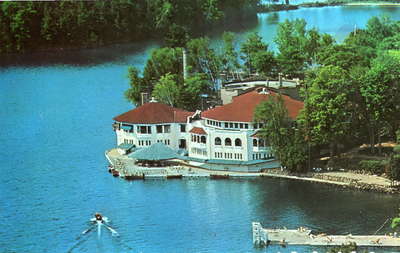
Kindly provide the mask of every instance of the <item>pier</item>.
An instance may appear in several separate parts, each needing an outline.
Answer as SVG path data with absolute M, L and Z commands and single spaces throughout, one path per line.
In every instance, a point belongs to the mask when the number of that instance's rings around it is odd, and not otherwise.
M 288 245 L 322 246 L 335 246 L 346 245 L 354 242 L 357 246 L 386 247 L 400 247 L 400 238 L 387 235 L 337 235 L 317 234 L 313 234 L 311 230 L 301 227 L 297 229 L 271 229 L 263 228 L 259 222 L 252 222 L 253 234 L 253 243 L 257 246 L 267 246 L 272 244 L 285 246 Z

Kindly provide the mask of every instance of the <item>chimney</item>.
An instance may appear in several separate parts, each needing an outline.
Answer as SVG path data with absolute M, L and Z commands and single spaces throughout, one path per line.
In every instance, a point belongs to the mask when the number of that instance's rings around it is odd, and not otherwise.
M 183 77 L 185 81 L 187 78 L 187 52 L 185 48 L 184 47 L 182 51 L 183 53 Z

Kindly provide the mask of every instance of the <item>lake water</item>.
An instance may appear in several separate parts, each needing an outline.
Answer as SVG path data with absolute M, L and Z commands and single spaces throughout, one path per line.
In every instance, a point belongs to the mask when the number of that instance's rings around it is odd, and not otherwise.
M 0 252 L 66 252 L 74 246 L 72 252 L 279 252 L 310 252 L 312 248 L 298 247 L 281 248 L 275 247 L 264 250 L 253 249 L 251 238 L 251 221 L 260 221 L 266 227 L 292 227 L 306 226 L 318 231 L 333 233 L 373 233 L 387 218 L 395 215 L 400 204 L 399 196 L 346 190 L 314 184 L 281 180 L 257 179 L 214 181 L 205 179 L 187 180 L 152 180 L 129 182 L 114 178 L 107 173 L 104 151 L 115 145 L 115 137 L 111 127 L 112 117 L 133 107 L 122 97 L 129 84 L 126 75 L 127 66 L 132 64 L 142 69 L 151 49 L 157 47 L 157 41 L 142 44 L 117 46 L 99 49 L 34 54 L 1 58 L 0 81 L 0 160 L 2 175 L 0 179 Z M 327 7 L 264 14 L 258 15 L 258 24 L 248 27 L 238 26 L 236 30 L 241 38 L 251 31 L 258 31 L 266 41 L 271 42 L 278 22 L 288 18 L 305 18 L 309 24 L 333 35 L 339 40 L 356 25 L 361 28 L 372 15 L 386 14 L 396 19 L 400 19 L 400 8 L 386 7 Z M 105 230 L 99 239 L 95 233 L 89 234 L 81 244 L 76 245 L 78 235 L 88 227 L 88 220 L 97 210 L 112 219 L 112 224 L 121 234 L 121 238 L 113 238 Z M 218 36 L 214 35 L 213 44 L 218 45 Z M 389 231 L 387 226 L 381 232 Z M 384 252 L 397 252 L 393 249 Z

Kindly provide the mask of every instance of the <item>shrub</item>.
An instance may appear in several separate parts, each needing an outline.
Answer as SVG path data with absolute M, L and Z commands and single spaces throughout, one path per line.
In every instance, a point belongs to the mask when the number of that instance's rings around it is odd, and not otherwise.
M 400 179 L 400 155 L 396 154 L 392 156 L 390 162 L 389 171 L 388 175 L 391 180 L 394 180 L 399 181 Z
M 384 170 L 387 162 L 384 160 L 361 160 L 359 163 L 359 168 L 372 174 L 380 175 L 384 173 Z
M 332 168 L 336 170 L 342 169 L 347 170 L 353 171 L 355 170 L 359 170 L 359 163 L 361 159 L 360 158 L 352 157 L 336 157 L 332 158 L 328 161 L 327 166 L 328 168 Z

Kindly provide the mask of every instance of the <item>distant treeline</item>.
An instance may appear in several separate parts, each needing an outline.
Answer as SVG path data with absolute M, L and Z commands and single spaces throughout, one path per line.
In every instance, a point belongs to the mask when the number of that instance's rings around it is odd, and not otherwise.
M 117 42 L 126 42 L 157 38 L 163 38 L 172 44 L 185 40 L 189 35 L 200 29 L 224 22 L 231 18 L 243 19 L 251 15 L 255 17 L 256 7 L 259 0 L 125 0 L 119 0 L 103 1 L 65 1 L 43 2 L 36 1 L 32 2 L 0 2 L 0 53 L 9 53 L 58 48 L 91 47 Z

